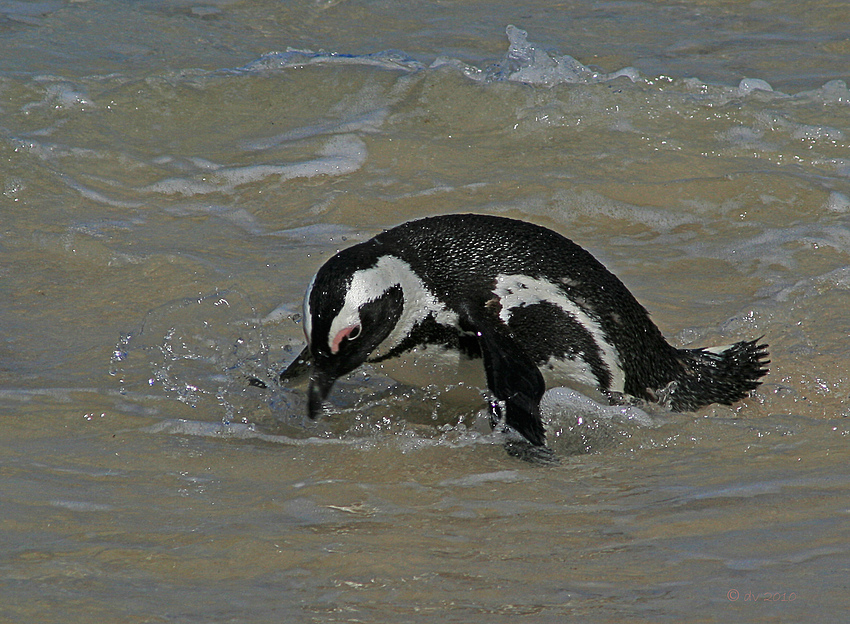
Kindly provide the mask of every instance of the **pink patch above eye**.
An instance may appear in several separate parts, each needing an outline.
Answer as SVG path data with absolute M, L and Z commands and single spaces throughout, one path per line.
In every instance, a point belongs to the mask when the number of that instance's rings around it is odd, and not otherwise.
M 331 352 L 335 354 L 339 351 L 340 345 L 342 341 L 350 336 L 354 331 L 355 335 L 359 331 L 360 327 L 358 324 L 354 324 L 339 331 L 334 338 L 331 344 Z

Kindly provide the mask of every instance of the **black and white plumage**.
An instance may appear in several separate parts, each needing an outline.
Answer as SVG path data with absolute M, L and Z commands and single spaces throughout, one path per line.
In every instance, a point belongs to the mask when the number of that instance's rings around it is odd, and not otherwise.
M 484 370 L 494 412 L 535 447 L 546 444 L 539 404 L 547 386 L 592 386 L 614 403 L 628 397 L 661 402 L 676 411 L 691 410 L 712 403 L 732 404 L 758 386 L 767 369 L 767 345 L 748 340 L 717 349 L 678 349 L 668 344 L 645 310 L 622 283 L 588 252 L 560 234 L 538 225 L 501 217 L 470 214 L 453 214 L 410 221 L 338 253 L 320 268 L 307 290 L 304 307 L 304 324 L 311 367 L 307 410 L 314 419 L 336 380 L 367 362 L 380 363 L 407 360 L 431 373 L 431 362 L 447 369 L 465 362 Z M 280 376 L 289 378 L 292 367 Z

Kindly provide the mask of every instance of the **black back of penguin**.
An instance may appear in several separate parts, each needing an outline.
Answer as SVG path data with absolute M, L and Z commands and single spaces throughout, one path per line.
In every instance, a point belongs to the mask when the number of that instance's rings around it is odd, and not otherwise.
M 501 275 L 523 275 L 552 283 L 567 297 L 599 324 L 606 338 L 616 348 L 625 377 L 625 387 L 617 390 L 639 398 L 652 399 L 646 390 L 665 387 L 682 368 L 677 349 L 668 344 L 645 310 L 620 280 L 587 251 L 562 235 L 536 224 L 496 216 L 469 214 L 454 214 L 411 221 L 383 233 L 374 238 L 382 252 L 396 255 L 406 261 L 439 299 L 456 311 L 467 305 L 483 306 L 492 301 L 497 278 Z M 545 337 L 556 344 L 561 336 L 551 334 L 554 327 L 543 318 L 535 329 L 533 318 L 527 327 L 513 329 L 527 352 L 538 363 L 547 360 L 546 345 L 536 345 L 536 338 Z M 576 320 L 568 339 L 589 341 L 586 329 Z M 604 391 L 610 390 L 602 371 L 597 375 Z M 562 333 L 569 330 L 561 323 L 557 329 Z M 585 348 L 594 349 L 596 344 L 584 344 Z

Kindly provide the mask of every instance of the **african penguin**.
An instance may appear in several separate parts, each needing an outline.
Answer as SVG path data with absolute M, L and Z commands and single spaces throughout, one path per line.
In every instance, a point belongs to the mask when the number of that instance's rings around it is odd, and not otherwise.
M 546 444 L 539 404 L 547 386 L 593 386 L 613 403 L 633 398 L 661 403 L 676 411 L 689 411 L 711 403 L 730 404 L 746 396 L 767 372 L 767 346 L 754 339 L 715 349 L 678 349 L 670 345 L 625 285 L 584 249 L 562 235 L 538 225 L 502 217 L 473 214 L 451 214 L 407 222 L 336 254 L 320 268 L 307 289 L 304 304 L 304 328 L 308 343 L 305 353 L 280 376 L 285 381 L 293 375 L 293 369 L 309 362 L 308 414 L 315 419 L 335 381 L 363 364 L 391 362 L 413 356 L 414 362 L 467 363 L 483 370 L 495 423 L 501 419 L 535 447 Z

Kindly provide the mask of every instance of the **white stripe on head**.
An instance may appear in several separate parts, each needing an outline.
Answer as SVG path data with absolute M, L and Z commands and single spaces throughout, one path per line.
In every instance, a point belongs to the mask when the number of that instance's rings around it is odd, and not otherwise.
M 457 325 L 457 315 L 444 307 L 426 287 L 407 262 L 394 256 L 386 255 L 379 258 L 375 266 L 354 272 L 346 295 L 344 304 L 337 316 L 333 319 L 327 339 L 330 347 L 338 333 L 353 325 L 360 323 L 359 309 L 365 304 L 377 299 L 396 286 L 400 286 L 403 292 L 404 304 L 401 316 L 396 326 L 387 338 L 376 350 L 375 355 L 383 355 L 403 340 L 410 332 L 414 326 L 432 313 L 438 322 L 448 325 Z
M 499 275 L 496 280 L 496 286 L 493 292 L 501 301 L 500 319 L 507 324 L 510 320 L 514 308 L 545 302 L 555 305 L 578 322 L 588 331 L 600 350 L 602 358 L 611 373 L 611 385 L 609 389 L 616 392 L 624 392 L 625 376 L 617 349 L 608 339 L 599 322 L 593 318 L 581 307 L 567 296 L 559 286 L 551 282 L 522 275 Z

